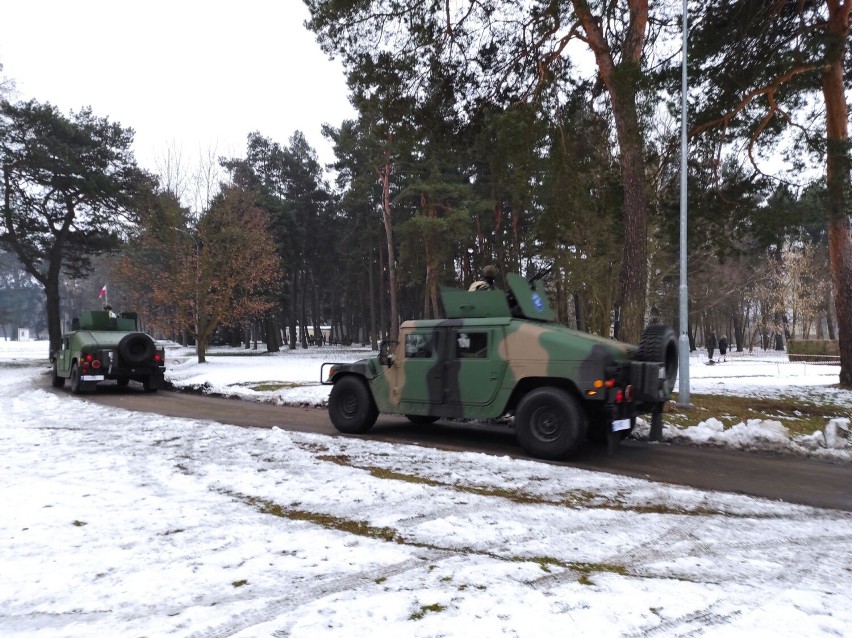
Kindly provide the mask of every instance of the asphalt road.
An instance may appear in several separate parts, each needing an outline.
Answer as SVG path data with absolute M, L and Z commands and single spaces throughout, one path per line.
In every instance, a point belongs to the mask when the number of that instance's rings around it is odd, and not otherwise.
M 549 463 L 646 479 L 654 481 L 711 490 L 743 494 L 811 506 L 852 511 L 852 464 L 829 462 L 788 456 L 741 452 L 728 449 L 631 441 L 624 441 L 614 454 L 608 455 L 605 447 L 589 445 L 565 461 Z M 135 383 L 126 388 L 108 385 L 100 386 L 96 393 L 76 397 L 68 391 L 50 388 L 49 377 L 44 376 L 45 389 L 67 395 L 70 401 L 83 400 L 131 411 L 205 420 L 245 427 L 277 427 L 288 430 L 342 436 L 332 426 L 325 409 L 280 406 L 166 391 L 150 394 L 143 392 Z M 448 450 L 462 450 L 529 459 L 518 446 L 510 429 L 504 426 L 442 422 L 428 426 L 414 426 L 403 417 L 381 415 L 375 426 L 362 438 L 402 444 L 415 444 Z

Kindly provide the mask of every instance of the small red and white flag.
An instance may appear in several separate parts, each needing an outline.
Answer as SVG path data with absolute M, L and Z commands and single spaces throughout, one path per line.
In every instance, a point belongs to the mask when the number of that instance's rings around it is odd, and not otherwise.
M 107 285 L 104 285 L 100 291 L 98 296 L 101 298 L 105 297 L 107 293 Z

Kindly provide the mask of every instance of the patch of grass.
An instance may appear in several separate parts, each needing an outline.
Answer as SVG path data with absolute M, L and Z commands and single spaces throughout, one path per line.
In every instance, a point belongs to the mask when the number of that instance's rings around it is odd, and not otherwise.
M 447 608 L 445 606 L 438 603 L 428 605 L 422 605 L 418 611 L 412 613 L 409 619 L 412 620 L 419 620 L 425 617 L 426 613 L 438 613 L 443 611 Z
M 609 563 L 569 563 L 568 567 L 580 573 L 579 581 L 583 584 L 593 584 L 589 577 L 594 573 L 610 573 L 625 576 L 629 573 L 625 566 Z
M 80 527 L 87 525 L 88 523 L 82 521 L 76 520 L 71 523 L 75 526 Z
M 550 573 L 553 566 L 564 568 L 569 566 L 566 562 L 551 557 L 543 556 L 530 557 L 528 556 L 516 556 L 509 559 L 515 562 L 531 562 L 539 565 L 543 572 Z
M 776 398 L 762 398 L 696 394 L 690 393 L 691 409 L 681 409 L 676 404 L 676 397 L 665 405 L 664 420 L 681 427 L 694 426 L 711 417 L 720 417 L 728 425 L 733 425 L 753 419 L 777 420 L 787 427 L 791 435 L 807 435 L 824 428 L 830 418 L 847 415 L 849 411 L 848 405 L 827 402 L 823 396 L 820 403 L 801 398 L 782 395 Z
M 284 389 L 290 389 L 300 387 L 301 384 L 293 382 L 266 381 L 262 382 L 247 382 L 231 384 L 231 387 L 243 387 L 258 392 L 272 392 Z
M 404 482 L 432 486 L 443 486 L 442 482 L 424 477 L 396 472 L 382 468 L 372 467 L 362 469 L 368 469 L 371 476 L 382 479 L 396 480 Z
M 253 497 L 230 493 L 233 496 L 257 508 L 261 513 L 268 514 L 296 521 L 306 521 L 330 529 L 366 537 L 392 542 L 402 543 L 403 540 L 394 528 L 370 526 L 367 522 L 348 519 L 320 513 L 285 507 L 268 500 Z
M 567 562 L 547 556 L 525 557 L 521 556 L 517 556 L 510 559 L 516 562 L 530 562 L 538 564 L 543 572 L 550 573 L 552 567 L 558 567 L 579 573 L 578 582 L 584 585 L 594 585 L 591 576 L 596 573 L 611 573 L 621 575 L 628 575 L 628 570 L 624 566 L 615 564 L 607 563 Z
M 583 490 L 561 495 L 559 499 L 526 493 L 516 489 L 450 484 L 426 477 L 402 473 L 387 469 L 370 466 L 356 466 L 347 455 L 320 455 L 317 459 L 339 465 L 368 471 L 370 475 L 377 478 L 452 489 L 458 492 L 481 496 L 503 498 L 519 504 L 546 505 L 590 509 L 606 509 L 635 512 L 642 514 L 656 514 L 702 516 L 720 515 L 719 511 L 711 508 L 701 507 L 687 510 L 667 506 L 662 504 L 650 505 L 628 505 L 609 499 L 602 499 L 599 495 Z
M 244 579 L 240 580 L 238 580 L 231 583 L 234 588 L 238 588 L 244 586 L 249 583 L 248 582 L 248 581 Z

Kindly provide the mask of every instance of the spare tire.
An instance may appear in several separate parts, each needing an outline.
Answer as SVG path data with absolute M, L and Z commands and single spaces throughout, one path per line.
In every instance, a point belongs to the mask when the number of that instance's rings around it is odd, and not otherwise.
M 648 362 L 659 362 L 663 364 L 665 383 L 665 394 L 667 399 L 673 389 L 678 371 L 678 343 L 673 329 L 669 326 L 656 324 L 646 327 L 641 336 L 636 360 Z
M 144 333 L 131 333 L 124 336 L 120 341 L 118 345 L 118 352 L 119 356 L 125 365 L 138 365 L 150 363 L 156 353 L 156 347 L 151 337 Z

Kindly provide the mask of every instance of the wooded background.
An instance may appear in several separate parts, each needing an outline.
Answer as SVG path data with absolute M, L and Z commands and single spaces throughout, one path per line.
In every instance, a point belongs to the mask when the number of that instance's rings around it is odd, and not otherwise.
M 3 324 L 25 323 L 57 340 L 61 321 L 92 305 L 105 282 L 113 305 L 139 311 L 149 328 L 162 336 L 198 342 L 200 360 L 212 339 L 248 346 L 260 339 L 272 350 L 337 342 L 373 343 L 396 334 L 401 319 L 440 317 L 439 286 L 468 286 L 485 264 L 527 275 L 546 265 L 554 268 L 545 282 L 561 322 L 578 329 L 635 342 L 654 307 L 663 321 L 678 327 L 678 279 L 681 2 L 370 0 L 348 3 L 308 0 L 312 28 L 325 49 L 343 60 L 357 118 L 325 129 L 335 148 L 335 164 L 323 167 L 301 133 L 282 141 L 251 133 L 243 157 L 212 158 L 194 164 L 165 148 L 157 176 L 138 170 L 129 149 L 133 134 L 86 111 L 65 117 L 48 104 L 3 102 L 0 111 L 0 157 L 4 173 L 3 280 L 1 284 Z M 840 339 L 841 383 L 852 384 L 852 214 L 850 184 L 848 41 L 852 0 L 690 2 L 688 223 L 689 335 L 693 346 L 708 334 L 727 335 L 734 349 L 782 348 L 789 338 Z

